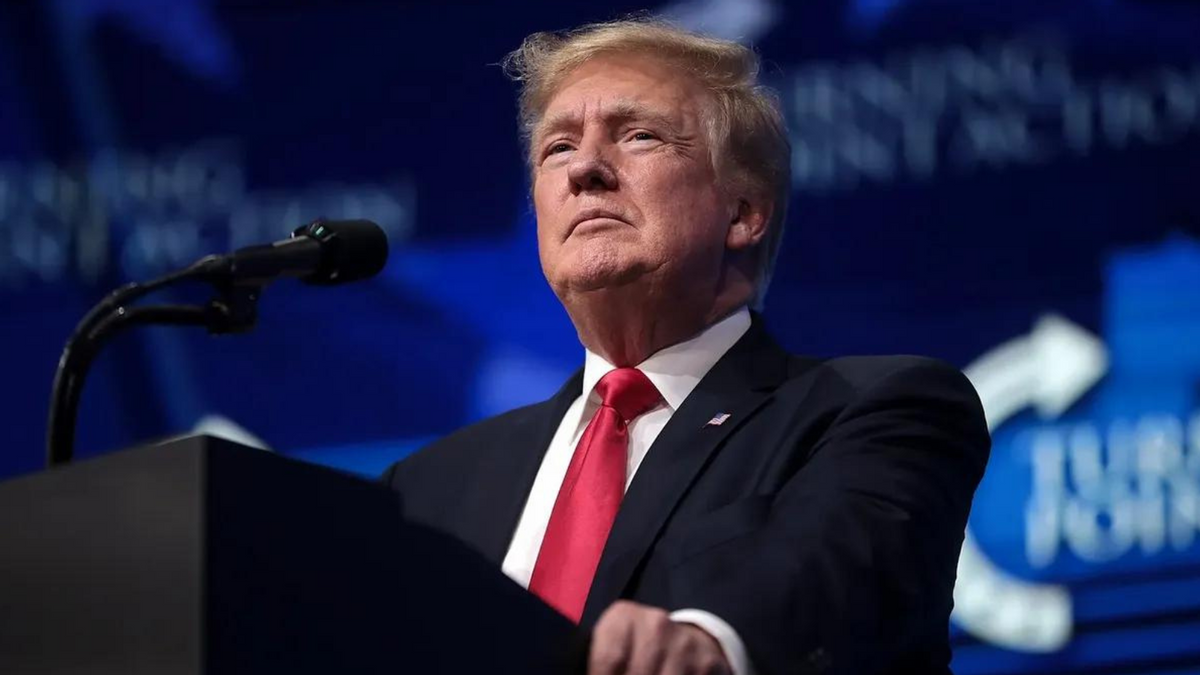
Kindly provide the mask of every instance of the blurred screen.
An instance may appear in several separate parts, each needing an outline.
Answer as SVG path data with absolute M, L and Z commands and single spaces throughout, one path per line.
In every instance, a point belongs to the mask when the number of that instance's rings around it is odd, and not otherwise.
M 206 254 L 285 238 L 294 227 L 317 218 L 371 218 L 388 231 L 392 258 L 380 278 L 348 287 L 312 288 L 284 281 L 266 288 L 254 333 L 214 337 L 194 329 L 145 329 L 118 337 L 95 364 L 82 401 L 77 454 L 89 457 L 170 434 L 200 429 L 267 446 L 281 453 L 370 475 L 419 446 L 466 423 L 550 396 L 583 361 L 574 330 L 541 276 L 516 116 L 516 89 L 496 64 L 527 35 L 647 10 L 692 28 L 755 45 L 764 58 L 764 79 L 780 93 L 791 133 L 793 190 L 784 247 L 764 312 L 769 329 L 792 351 L 824 356 L 858 353 L 922 353 L 964 368 L 983 398 L 996 446 L 976 499 L 959 572 L 953 630 L 956 673 L 1200 673 L 1200 3 L 1162 0 L 829 0 L 689 0 L 646 7 L 615 1 L 602 9 L 569 3 L 334 2 L 250 3 L 213 0 L 58 0 L 0 3 L 0 431 L 0 478 L 40 469 L 51 380 L 59 353 L 76 322 L 108 289 L 176 269 Z M 205 300 L 205 288 L 164 292 L 167 300 Z

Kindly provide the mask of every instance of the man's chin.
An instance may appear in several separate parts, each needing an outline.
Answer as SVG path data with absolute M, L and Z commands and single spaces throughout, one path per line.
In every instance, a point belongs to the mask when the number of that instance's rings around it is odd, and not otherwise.
M 611 292 L 627 292 L 636 287 L 644 278 L 647 269 L 639 264 L 620 267 L 609 267 L 601 269 L 590 269 L 577 271 L 567 276 L 564 286 L 571 292 L 593 294 Z

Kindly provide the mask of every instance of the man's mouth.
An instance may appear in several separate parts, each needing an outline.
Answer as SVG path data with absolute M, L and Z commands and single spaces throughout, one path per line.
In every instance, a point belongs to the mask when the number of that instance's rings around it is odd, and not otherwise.
M 582 210 L 572 221 L 568 233 L 568 237 L 578 230 L 591 231 L 597 229 L 603 229 L 620 224 L 628 224 L 615 211 L 595 208 Z

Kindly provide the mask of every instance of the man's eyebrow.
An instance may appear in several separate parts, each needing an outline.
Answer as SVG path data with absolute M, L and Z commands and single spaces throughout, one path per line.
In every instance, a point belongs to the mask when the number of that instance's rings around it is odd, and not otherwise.
M 534 140 L 537 141 L 554 132 L 579 126 L 579 115 L 573 112 L 562 112 L 547 118 L 543 118 L 535 128 L 533 136 Z
M 606 115 L 610 122 L 617 122 L 644 121 L 676 133 L 680 131 L 676 120 L 667 114 L 651 109 L 632 101 L 618 101 Z
M 603 114 L 607 124 L 616 124 L 632 121 L 645 121 L 675 133 L 679 133 L 678 123 L 668 115 L 655 111 L 633 101 L 618 101 L 610 106 Z M 537 127 L 533 136 L 535 140 L 540 140 L 555 132 L 581 125 L 579 113 L 571 111 L 558 113 L 544 119 Z

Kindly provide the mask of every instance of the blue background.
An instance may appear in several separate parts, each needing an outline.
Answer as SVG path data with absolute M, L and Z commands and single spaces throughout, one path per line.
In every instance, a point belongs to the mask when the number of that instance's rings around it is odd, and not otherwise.
M 994 457 L 972 515 L 972 532 L 995 565 L 1020 578 L 1068 585 L 1074 601 L 1074 637 L 1048 654 L 1000 648 L 956 624 L 956 669 L 963 673 L 1071 672 L 1200 673 L 1200 525 L 1191 528 L 1191 488 L 1200 491 L 1200 423 L 1192 431 L 1200 375 L 1200 3 L 1177 0 L 831 0 L 819 2 L 696 0 L 648 7 L 615 1 L 602 7 L 538 0 L 523 3 L 361 2 L 232 3 L 215 0 L 59 0 L 0 4 L 0 377 L 0 478 L 40 469 L 51 378 L 63 341 L 87 308 L 120 282 L 151 277 L 211 252 L 277 239 L 314 217 L 371 217 L 389 230 L 392 260 L 378 280 L 345 288 L 316 289 L 283 282 L 267 289 L 254 333 L 216 338 L 184 329 L 152 329 L 120 337 L 98 360 L 82 401 L 78 454 L 88 456 L 205 425 L 251 434 L 282 453 L 371 474 L 424 442 L 472 421 L 550 395 L 582 360 L 572 327 L 541 277 L 515 119 L 515 88 L 494 65 L 527 34 L 648 10 L 755 45 L 765 58 L 764 78 L 780 90 L 793 138 L 795 181 L 787 235 L 766 309 L 767 323 L 788 348 L 809 354 L 922 353 L 966 367 L 1004 342 L 1029 334 L 1039 317 L 1052 312 L 1102 341 L 1108 357 L 1102 378 L 1059 416 L 1024 409 L 996 428 Z M 1182 421 L 1181 451 L 1163 498 L 1180 531 L 1168 545 L 1142 544 L 1088 561 L 1064 543 L 1050 562 L 1032 564 L 1027 545 L 1032 435 L 1085 424 L 1105 429 L 1149 415 Z M 1108 504 L 1072 473 L 1061 486 L 1068 498 Z M 1154 491 L 1124 473 L 1109 482 Z M 1116 476 L 1112 449 L 1105 446 L 1102 465 Z M 203 299 L 202 289 L 184 290 L 175 299 Z

